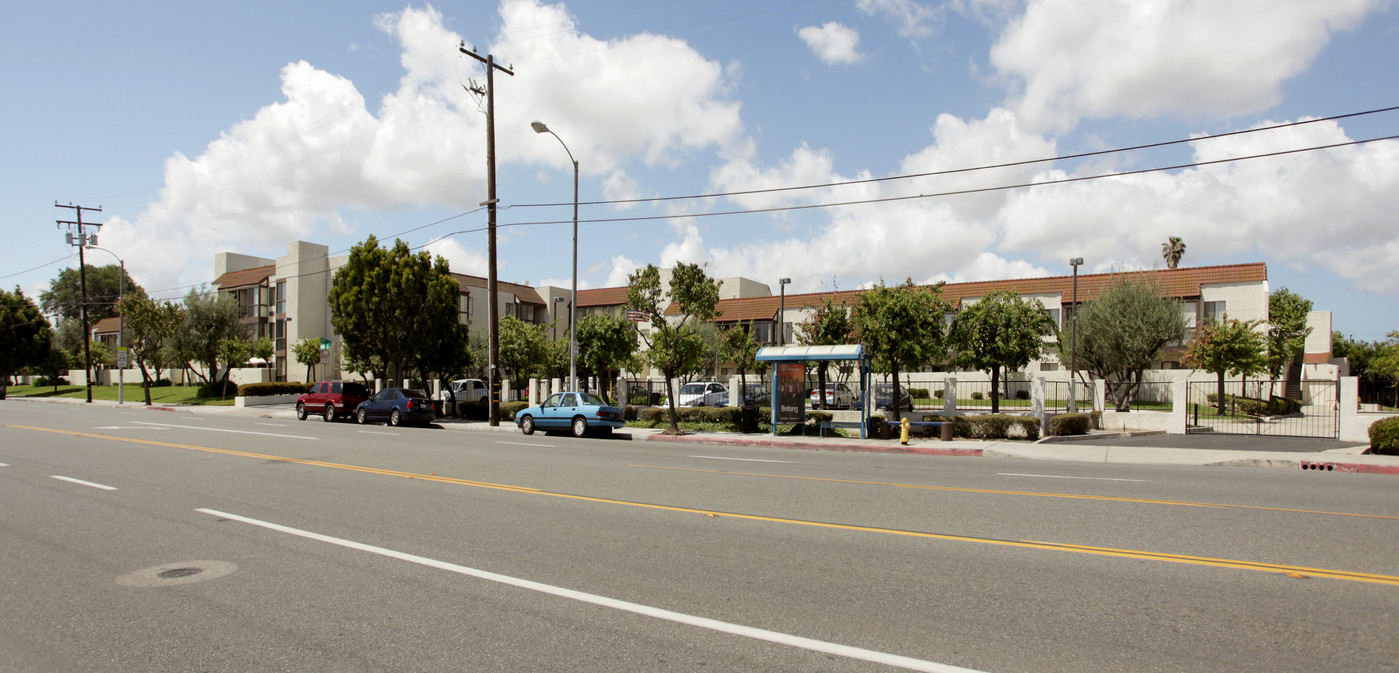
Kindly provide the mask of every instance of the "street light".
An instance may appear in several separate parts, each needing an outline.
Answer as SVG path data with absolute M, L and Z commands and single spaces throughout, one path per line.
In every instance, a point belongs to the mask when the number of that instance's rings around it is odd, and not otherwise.
M 783 329 L 785 314 L 785 286 L 791 282 L 791 278 L 780 278 L 779 281 L 781 295 L 780 304 L 780 309 L 776 326 L 779 334 L 778 339 L 779 346 L 785 346 L 785 329 Z
M 1076 413 L 1076 407 L 1075 384 L 1077 371 L 1076 366 L 1076 336 L 1078 267 L 1084 263 L 1083 258 L 1071 258 L 1069 262 L 1073 269 L 1073 290 L 1071 306 L 1072 315 L 1071 330 L 1071 353 L 1068 409 L 1068 413 Z
M 119 327 L 117 343 L 118 349 L 118 371 L 119 391 L 118 400 L 119 404 L 124 404 L 124 370 L 126 362 L 122 362 L 124 353 L 124 314 L 118 309 Z M 118 260 L 120 265 L 119 290 L 119 305 L 124 296 L 124 282 L 125 278 L 124 261 L 112 251 L 88 244 L 87 248 L 106 252 Z
M 573 164 L 574 174 L 572 280 L 569 323 L 570 327 L 569 359 L 570 365 L 569 375 L 570 383 L 569 390 L 578 390 L 576 363 L 577 342 L 576 337 L 577 275 L 578 221 L 578 195 L 579 163 L 573 156 L 567 146 L 557 134 L 553 132 L 542 122 L 535 121 L 530 124 L 535 133 L 550 133 L 561 143 Z

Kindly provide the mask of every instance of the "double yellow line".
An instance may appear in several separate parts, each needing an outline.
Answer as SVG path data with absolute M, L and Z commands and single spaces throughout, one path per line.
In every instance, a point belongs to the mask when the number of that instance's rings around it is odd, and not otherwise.
M 923 532 L 785 518 L 647 503 L 555 492 L 505 484 L 367 467 L 217 448 L 20 425 L 11 425 L 6 427 L 97 439 L 199 451 L 420 480 L 569 499 L 580 501 L 735 519 L 861 532 L 896 535 L 926 539 L 975 543 L 1050 551 L 1056 551 L 1276 573 L 1296 578 L 1313 577 L 1399 586 L 1399 576 L 1228 559 L 1028 540 L 1010 540 Z M 948 490 L 1029 495 L 1031 492 L 995 491 L 976 489 L 953 489 L 949 487 L 921 487 Z M 792 477 L 798 479 L 843 482 L 833 479 Z M 1071 496 L 1093 499 L 1106 499 L 1098 496 Z M 844 482 L 889 485 L 877 482 Z M 1197 506 L 1222 506 L 1198 503 Z M 1137 502 L 1171 502 L 1143 500 Z

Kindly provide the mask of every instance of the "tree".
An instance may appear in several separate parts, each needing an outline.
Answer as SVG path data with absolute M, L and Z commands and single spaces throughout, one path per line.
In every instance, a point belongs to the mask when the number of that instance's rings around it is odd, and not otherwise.
M 293 353 L 296 361 L 307 367 L 306 380 L 310 382 L 316 380 L 313 376 L 314 368 L 320 362 L 321 354 L 320 339 L 311 339 L 307 338 L 293 345 Z
M 1041 357 L 1045 346 L 1045 337 L 1056 336 L 1056 330 L 1053 319 L 1046 309 L 1037 301 L 1024 299 L 1012 290 L 1000 290 L 984 296 L 974 304 L 963 308 L 952 323 L 949 339 L 956 352 L 955 360 L 958 364 L 989 372 L 991 377 L 992 414 L 999 412 L 999 382 L 1001 370 L 1014 371 L 1025 367 L 1030 361 Z
M 53 338 L 53 331 L 37 305 L 17 287 L 13 293 L 0 290 L 0 387 L 7 385 L 11 376 L 26 368 L 41 367 L 48 354 Z
M 506 376 L 516 380 L 526 379 L 540 372 L 540 366 L 546 355 L 546 340 L 543 326 L 525 322 L 512 316 L 505 316 L 500 321 L 500 330 L 498 342 L 498 363 L 505 371 Z
M 1059 339 L 1060 358 L 1065 364 L 1072 360 L 1077 368 L 1107 382 L 1107 395 L 1119 412 L 1129 409 L 1139 388 L 1144 370 L 1154 367 L 1167 343 L 1184 340 L 1188 327 L 1178 302 L 1167 297 L 1159 287 L 1137 274 L 1122 274 L 1113 279 L 1097 298 L 1083 306 L 1078 312 L 1076 351 L 1071 358 L 1070 345 Z
M 88 317 L 90 324 L 102 319 L 118 316 L 117 303 L 123 295 L 123 275 L 125 275 L 124 296 L 146 296 L 146 292 L 117 264 L 103 266 L 87 266 L 86 275 Z M 46 314 L 56 315 L 62 320 L 77 320 L 81 319 L 82 297 L 82 279 L 79 269 L 65 267 L 50 283 L 50 289 L 40 293 L 41 306 Z
M 391 249 L 381 248 L 373 235 L 353 248 L 346 263 L 335 272 L 328 298 L 333 329 L 340 335 L 347 351 L 362 362 L 376 365 L 375 375 L 386 379 L 390 369 L 395 378 L 402 378 L 405 369 L 415 369 L 425 380 L 438 357 L 431 351 L 442 348 L 456 349 L 463 334 L 456 326 L 459 322 L 459 285 L 451 275 L 448 263 L 440 255 L 434 259 L 426 250 L 414 255 L 403 241 L 397 240 Z
M 1186 250 L 1186 246 L 1180 237 L 1172 236 L 1162 245 L 1162 253 L 1169 269 L 1176 269 Z
M 188 369 L 191 362 L 203 364 L 207 375 L 196 370 L 196 374 L 206 383 L 215 383 L 218 379 L 218 365 L 221 360 L 220 342 L 232 339 L 247 341 L 247 327 L 242 323 L 236 297 L 231 294 L 214 292 L 206 288 L 192 288 L 184 299 L 183 315 L 170 340 L 174 355 Z M 229 373 L 226 369 L 222 378 L 222 384 L 226 386 Z
M 1197 328 L 1188 345 L 1182 361 L 1188 366 L 1217 374 L 1217 401 L 1219 414 L 1224 415 L 1226 406 L 1225 374 L 1246 376 L 1263 370 L 1265 366 L 1264 358 L 1265 344 L 1263 335 L 1256 331 L 1261 321 L 1241 321 L 1226 317 L 1221 321 L 1208 321 Z
M 1307 319 L 1313 305 L 1311 301 L 1291 292 L 1285 287 L 1281 287 L 1269 295 L 1269 325 L 1266 341 L 1266 367 L 1270 376 L 1275 383 L 1281 378 L 1284 368 L 1288 367 L 1305 348 L 1305 340 L 1312 330 L 1307 325 Z
M 855 325 L 846 306 L 836 304 L 829 295 L 821 305 L 817 306 L 810 320 L 801 324 L 799 330 L 803 344 L 817 346 L 851 344 L 855 338 Z M 821 406 L 825 406 L 825 393 L 829 361 L 819 361 L 816 368 L 818 376 L 818 396 Z
M 1370 369 L 1377 379 L 1387 378 L 1393 387 L 1399 388 L 1399 331 L 1392 331 L 1387 334 L 1387 341 L 1374 344 L 1375 355 L 1370 362 Z
M 217 347 L 218 357 L 225 365 L 224 375 L 221 380 L 220 391 L 221 399 L 227 396 L 228 379 L 232 369 L 242 367 L 253 357 L 254 344 L 245 338 L 237 337 L 220 339 Z
M 159 372 L 165 362 L 166 342 L 172 338 L 182 317 L 180 308 L 171 302 L 165 301 L 156 302 L 143 294 L 137 295 L 133 294 L 125 296 L 120 303 L 119 309 L 126 326 L 126 344 L 132 357 L 142 374 L 142 385 L 146 404 L 151 405 L 150 387 L 153 381 L 148 367 L 155 369 L 155 378 L 159 379 Z
M 942 282 L 935 286 L 915 286 L 910 277 L 903 285 L 887 286 L 881 278 L 879 285 L 862 293 L 852 310 L 851 316 L 860 342 L 871 355 L 873 368 L 878 372 L 892 375 L 893 382 L 892 399 L 900 399 L 899 371 L 912 369 L 943 358 L 947 353 L 944 316 L 952 308 L 941 296 Z M 891 405 L 892 423 L 900 419 L 899 405 Z
M 723 345 L 724 359 L 736 363 L 740 377 L 740 389 L 730 393 L 731 404 L 746 405 L 747 382 L 746 377 L 747 372 L 758 368 L 756 356 L 760 346 L 752 337 L 753 323 L 750 319 L 746 324 L 735 324 L 724 332 Z
M 717 316 L 716 308 L 720 282 L 709 278 L 699 264 L 679 264 L 671 271 L 669 293 L 670 301 L 666 301 L 667 292 L 662 286 L 659 269 L 649 264 L 628 277 L 628 296 L 626 310 L 638 311 L 650 316 L 652 328 L 649 334 L 640 331 L 639 323 L 636 328 L 647 348 L 647 357 L 652 366 L 661 371 L 666 380 L 670 426 L 668 434 L 680 434 L 672 382 L 680 372 L 687 371 L 703 365 L 705 354 L 704 344 L 694 324 L 710 322 Z M 666 311 L 670 302 L 676 303 L 679 313 L 673 321 L 667 318 Z
M 607 381 L 604 391 L 613 386 L 617 373 L 637 350 L 637 343 L 632 322 L 623 317 L 606 314 L 593 314 L 585 317 L 577 324 L 578 362 Z M 610 399 L 621 401 L 615 390 Z

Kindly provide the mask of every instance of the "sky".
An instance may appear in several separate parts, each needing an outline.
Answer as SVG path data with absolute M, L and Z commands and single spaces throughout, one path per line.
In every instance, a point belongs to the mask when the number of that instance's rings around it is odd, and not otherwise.
M 456 272 L 486 276 L 486 133 L 484 64 L 458 50 L 461 43 L 510 70 L 493 73 L 499 280 L 569 287 L 572 271 L 573 155 L 579 166 L 579 288 L 620 287 L 639 266 L 702 263 L 712 277 L 792 278 L 788 293 L 854 289 L 882 281 L 949 282 L 1069 275 L 1069 258 L 1083 257 L 1082 274 L 1164 267 L 1161 246 L 1172 235 L 1185 241 L 1184 266 L 1265 262 L 1273 291 L 1283 286 L 1333 313 L 1333 329 L 1358 339 L 1379 340 L 1399 326 L 1399 139 L 1399 110 L 1328 119 L 1399 106 L 1399 9 L 1392 0 L 769 0 L 646 0 L 576 3 L 515 0 L 429 4 L 344 0 L 333 2 L 54 2 L 8 6 L 0 33 L 0 109 L 1 285 L 35 296 L 77 255 L 56 221 L 75 219 L 63 203 L 102 208 L 82 219 L 103 224 L 89 264 L 124 260 L 131 276 L 154 296 L 175 298 L 213 280 L 214 254 L 227 251 L 275 259 L 296 239 L 323 244 L 339 255 L 371 235 L 444 256 Z M 543 121 L 557 136 L 535 133 L 532 121 Z

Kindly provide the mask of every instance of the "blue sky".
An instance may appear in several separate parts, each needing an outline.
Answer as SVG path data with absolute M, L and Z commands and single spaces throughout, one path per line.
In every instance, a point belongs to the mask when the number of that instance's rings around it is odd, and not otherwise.
M 465 85 L 485 82 L 480 64 L 456 50 L 462 40 L 515 71 L 495 78 L 501 280 L 568 286 L 570 272 L 569 206 L 572 197 L 571 166 L 557 140 L 530 130 L 531 120 L 547 122 L 580 161 L 582 202 L 646 201 L 582 206 L 579 249 L 580 287 L 619 286 L 637 265 L 703 262 L 718 277 L 793 278 L 792 292 L 853 288 L 880 280 L 957 281 L 1068 274 L 1067 258 L 1085 257 L 1084 272 L 1158 267 L 1167 236 L 1185 239 L 1185 266 L 1265 261 L 1273 289 L 1284 286 L 1334 312 L 1334 329 L 1372 341 L 1399 327 L 1399 225 L 1399 140 L 1169 171 L 951 197 L 907 197 L 1105 174 L 1399 135 L 1399 111 L 1143 151 L 941 176 L 702 199 L 653 199 L 834 183 L 976 167 L 1187 138 L 1399 105 L 1399 10 L 1384 0 L 1166 2 L 1102 0 L 778 0 L 762 3 L 721 0 L 551 4 L 537 0 L 411 4 L 353 1 L 329 3 L 57 2 L 9 7 L 0 33 L 7 104 L 0 107 L 5 136 L 0 198 L 8 244 L 0 250 L 0 282 L 36 294 L 73 258 L 54 220 L 73 218 L 53 202 L 103 207 L 101 245 L 124 258 L 135 279 L 157 296 L 174 297 L 212 278 L 214 254 L 222 250 L 275 258 L 294 240 L 313 240 L 341 253 L 371 234 L 443 254 L 457 271 L 485 276 L 485 120 Z M 868 202 L 795 211 L 786 208 L 837 202 Z

